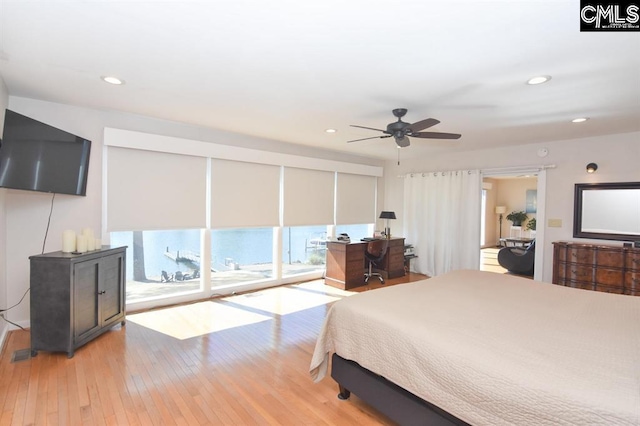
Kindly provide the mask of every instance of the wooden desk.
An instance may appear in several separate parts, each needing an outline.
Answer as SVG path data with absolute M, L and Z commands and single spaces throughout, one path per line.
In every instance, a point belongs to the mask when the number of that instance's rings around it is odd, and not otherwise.
M 362 242 L 344 243 L 338 242 L 327 242 L 325 284 L 346 290 L 356 287 L 364 285 L 364 274 L 366 265 L 364 252 L 365 253 L 368 242 Z M 405 275 L 404 262 L 404 238 L 390 238 L 389 245 L 383 262 L 384 268 L 376 271 L 381 273 L 385 279 L 401 277 Z

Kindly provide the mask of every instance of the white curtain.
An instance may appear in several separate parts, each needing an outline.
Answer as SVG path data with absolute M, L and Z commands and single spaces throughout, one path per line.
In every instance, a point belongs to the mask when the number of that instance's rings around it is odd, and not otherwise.
M 407 243 L 413 244 L 418 258 L 412 261 L 412 266 L 417 272 L 432 276 L 440 275 L 452 270 L 465 269 L 479 269 L 480 261 L 481 185 L 481 176 L 478 170 L 421 173 L 407 174 L 404 179 L 404 233 Z

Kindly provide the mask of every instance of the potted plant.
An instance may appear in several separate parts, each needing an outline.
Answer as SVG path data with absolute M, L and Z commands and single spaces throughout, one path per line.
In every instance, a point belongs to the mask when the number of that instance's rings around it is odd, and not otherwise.
M 527 214 L 523 211 L 513 211 L 506 216 L 507 220 L 513 221 L 512 222 L 514 227 L 515 226 L 522 226 L 522 223 L 526 221 L 528 218 Z
M 526 229 L 532 231 L 536 231 L 536 218 L 533 218 L 527 222 L 527 224 Z

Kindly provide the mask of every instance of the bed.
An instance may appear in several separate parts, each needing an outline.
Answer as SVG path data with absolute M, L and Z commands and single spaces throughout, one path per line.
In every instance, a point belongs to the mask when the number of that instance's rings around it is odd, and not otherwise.
M 341 398 L 348 398 L 351 391 L 400 424 L 543 425 L 640 425 L 640 298 L 571 288 L 496 273 L 464 270 L 421 281 L 378 289 L 342 299 L 332 306 L 320 331 L 310 366 L 311 377 L 316 382 L 322 380 L 330 370 L 339 385 Z

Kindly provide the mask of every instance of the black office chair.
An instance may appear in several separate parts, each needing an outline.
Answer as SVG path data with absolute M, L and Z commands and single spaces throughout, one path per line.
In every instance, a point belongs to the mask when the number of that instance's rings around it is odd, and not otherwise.
M 499 250 L 497 258 L 499 264 L 511 273 L 520 275 L 533 276 L 534 274 L 535 246 L 535 240 L 533 240 L 531 244 L 525 249 L 513 247 L 505 247 Z
M 373 272 L 373 267 L 380 268 L 384 267 L 382 263 L 387 251 L 389 241 L 387 238 L 371 241 L 367 244 L 367 248 L 365 252 L 365 257 L 368 263 L 368 271 L 364 275 L 366 284 L 372 276 L 377 276 L 383 285 L 384 283 L 384 278 L 379 272 Z

